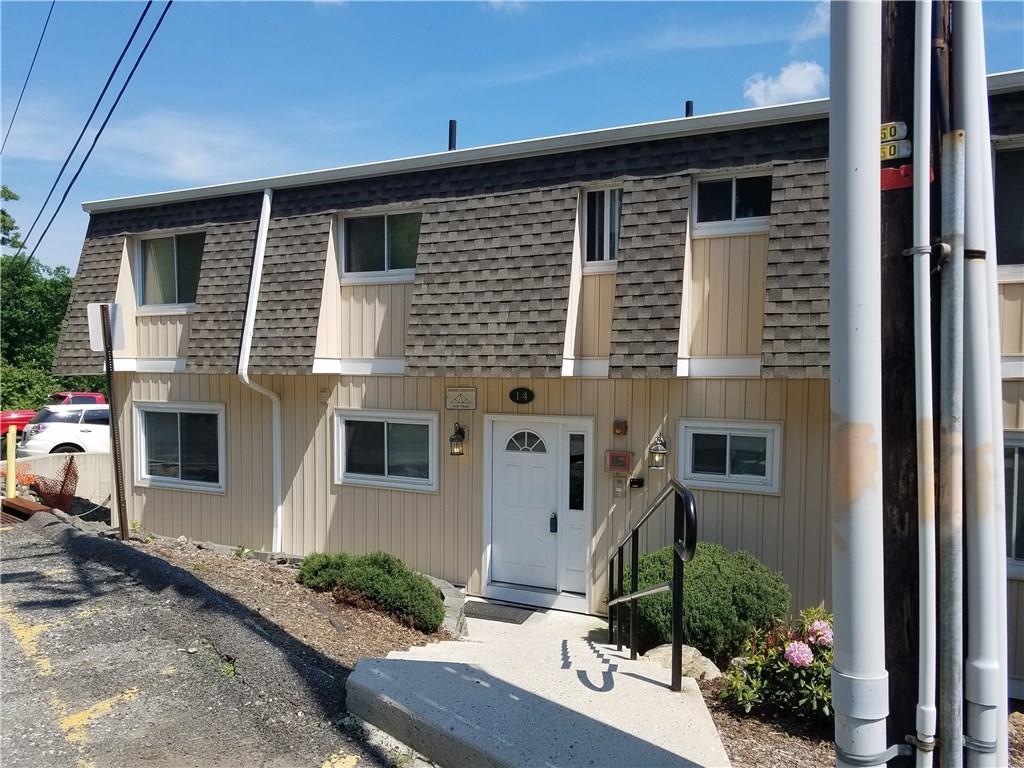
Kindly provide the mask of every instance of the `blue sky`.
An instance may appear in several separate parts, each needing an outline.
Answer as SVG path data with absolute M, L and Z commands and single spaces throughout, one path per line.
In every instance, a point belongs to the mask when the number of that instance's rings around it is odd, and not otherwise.
M 461 2 L 457 3 L 271 2 L 178 2 L 172 8 L 91 159 L 37 255 L 46 264 L 76 265 L 87 220 L 82 201 L 419 154 L 446 149 L 448 118 L 457 117 L 462 147 L 681 116 L 684 99 L 694 99 L 698 114 L 827 95 L 828 66 L 827 5 L 819 2 L 749 3 L 621 3 Z M 58 2 L 0 168 L 4 182 L 22 196 L 9 209 L 26 231 L 143 6 L 127 2 Z M 2 125 L 6 129 L 49 3 L 0 2 Z M 988 72 L 1024 67 L 1024 3 L 985 2 Z M 155 21 L 161 6 L 155 4 L 143 30 Z

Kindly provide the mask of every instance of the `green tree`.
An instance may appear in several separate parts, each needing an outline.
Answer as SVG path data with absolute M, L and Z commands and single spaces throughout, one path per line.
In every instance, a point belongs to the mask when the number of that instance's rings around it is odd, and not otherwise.
M 16 250 L 22 247 L 23 243 L 20 237 L 20 231 L 13 218 L 4 207 L 0 207 L 0 246 Z M 19 196 L 5 185 L 0 185 L 0 198 L 4 203 L 18 200 Z
M 62 321 L 69 302 L 74 281 L 66 267 L 51 268 L 22 256 L 6 254 L 0 258 L 0 356 L 3 364 L 0 373 L 0 408 L 37 408 L 53 392 L 63 390 L 102 391 L 103 376 L 55 377 L 51 374 L 54 353 Z M 13 218 L 4 210 L 2 220 L 3 246 L 13 248 L 20 247 L 20 234 Z M 3 201 L 17 199 L 17 195 L 4 185 L 2 191 Z

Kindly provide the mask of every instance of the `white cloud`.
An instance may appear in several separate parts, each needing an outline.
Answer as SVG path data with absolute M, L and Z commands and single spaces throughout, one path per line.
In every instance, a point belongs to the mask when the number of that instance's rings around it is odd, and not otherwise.
M 150 178 L 160 178 L 195 184 L 262 176 L 288 167 L 288 154 L 266 137 L 255 132 L 243 123 L 225 118 L 201 116 L 167 110 L 154 110 L 127 118 L 109 126 L 98 146 L 96 159 L 114 171 L 123 175 Z
M 13 127 L 8 144 L 3 153 L 6 159 L 12 158 L 50 163 L 60 162 L 70 147 L 77 133 L 71 133 L 80 129 L 80 119 L 77 125 L 58 101 L 50 98 L 36 98 L 23 104 Z
M 744 97 L 755 106 L 763 106 L 812 99 L 823 96 L 827 89 L 827 77 L 821 65 L 812 61 L 788 63 L 775 77 L 760 72 L 747 79 L 744 84 Z
M 827 36 L 829 32 L 830 18 L 830 7 L 829 0 L 819 0 L 808 13 L 794 37 L 794 43 L 801 43 Z
M 487 0 L 486 4 L 489 9 L 497 11 L 510 12 L 520 11 L 525 9 L 526 3 L 524 0 Z

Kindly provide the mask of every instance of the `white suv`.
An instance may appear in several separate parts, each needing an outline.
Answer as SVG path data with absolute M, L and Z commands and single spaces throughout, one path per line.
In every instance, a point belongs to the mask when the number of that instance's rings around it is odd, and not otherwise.
M 58 453 L 92 452 L 99 453 L 109 453 L 110 444 L 109 405 L 74 405 L 44 406 L 25 428 L 17 452 L 17 457 L 24 457 Z

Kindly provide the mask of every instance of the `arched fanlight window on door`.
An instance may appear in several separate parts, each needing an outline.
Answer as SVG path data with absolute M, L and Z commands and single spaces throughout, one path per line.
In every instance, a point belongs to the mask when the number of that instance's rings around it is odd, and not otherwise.
M 546 446 L 542 438 L 534 432 L 527 430 L 522 430 L 512 435 L 509 439 L 504 450 L 512 452 L 546 453 Z

